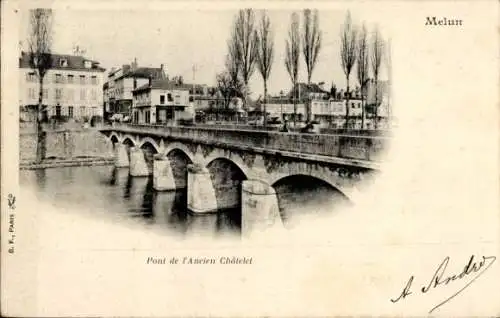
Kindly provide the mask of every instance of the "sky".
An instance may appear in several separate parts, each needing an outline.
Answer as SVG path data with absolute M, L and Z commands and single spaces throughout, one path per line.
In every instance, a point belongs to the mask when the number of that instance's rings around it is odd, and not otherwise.
M 185 82 L 194 83 L 214 85 L 216 74 L 224 70 L 224 62 L 227 51 L 227 42 L 236 10 L 136 10 L 84 10 L 54 9 L 53 40 L 53 53 L 72 54 L 75 44 L 86 49 L 86 57 L 99 61 L 106 70 L 132 62 L 136 58 L 139 66 L 148 66 L 159 67 L 163 63 L 169 76 L 182 75 Z M 340 32 L 347 10 L 320 10 L 319 15 L 319 22 L 322 33 L 322 46 L 312 77 L 312 82 L 325 82 L 325 88 L 329 89 L 333 81 L 338 88 L 345 88 L 345 76 L 342 70 L 340 60 Z M 291 82 L 284 64 L 285 44 L 292 11 L 284 10 L 268 10 L 274 35 L 275 55 L 268 86 L 269 94 L 277 95 L 281 90 L 286 92 L 291 88 Z M 257 97 L 263 93 L 263 82 L 260 74 L 256 68 L 249 83 L 252 97 Z M 28 11 L 24 10 L 21 14 L 20 38 L 22 48 L 26 49 L 26 40 L 29 34 Z M 356 12 L 351 12 L 353 21 L 359 24 L 364 21 L 370 31 L 378 21 L 362 20 L 356 16 Z M 304 82 L 308 79 L 303 57 L 301 55 L 299 79 Z M 354 69 L 351 75 L 351 84 L 357 81 Z M 256 9 L 256 18 L 260 17 L 260 11 Z M 193 64 L 197 69 L 193 75 Z M 385 70 L 380 77 L 385 78 Z

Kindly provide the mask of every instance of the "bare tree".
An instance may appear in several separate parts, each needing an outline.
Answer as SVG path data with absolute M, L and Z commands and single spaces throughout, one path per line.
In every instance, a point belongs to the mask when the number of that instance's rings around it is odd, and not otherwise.
M 273 61 L 274 55 L 274 50 L 273 33 L 272 35 L 270 20 L 265 11 L 264 10 L 262 17 L 260 25 L 256 35 L 257 41 L 257 62 L 258 68 L 263 79 L 264 85 L 264 97 L 263 101 L 264 105 L 264 126 L 268 125 L 267 124 L 267 82 L 269 78 Z
M 236 34 L 236 30 L 233 30 L 231 36 L 228 41 L 228 53 L 226 57 L 225 66 L 226 66 L 226 70 L 229 74 L 233 82 L 237 82 L 239 77 L 241 64 L 241 59 L 239 55 L 238 44 L 238 38 Z
M 255 63 L 257 59 L 257 40 L 255 34 L 255 15 L 253 9 L 243 9 L 245 10 L 240 10 L 234 23 L 234 31 L 232 35 L 234 38 L 236 49 L 236 55 L 239 61 L 238 64 L 240 69 L 240 73 L 245 86 L 245 108 L 247 107 L 248 91 L 248 82 L 255 69 Z
M 311 79 L 312 73 L 316 64 L 319 53 L 321 46 L 321 32 L 319 29 L 319 24 L 318 11 L 315 9 L 313 13 L 310 9 L 305 9 L 303 13 L 304 17 L 303 34 L 302 40 L 303 46 L 302 48 L 307 71 L 307 79 L 308 87 L 311 83 Z M 309 100 L 306 107 L 306 119 L 308 123 L 310 121 L 312 116 L 311 111 L 311 105 Z
M 369 62 L 369 57 L 367 35 L 367 31 L 365 25 L 363 24 L 361 32 L 359 36 L 357 50 L 357 74 L 358 80 L 360 84 L 361 94 L 361 105 L 362 111 L 361 126 L 362 130 L 364 128 L 365 114 L 365 103 L 366 87 L 368 82 Z
M 52 10 L 38 8 L 30 11 L 30 32 L 28 40 L 29 52 L 29 57 L 30 67 L 34 70 L 38 77 L 39 83 L 39 95 L 36 113 L 36 133 L 37 137 L 36 156 L 36 162 L 39 163 L 45 158 L 45 133 L 42 127 L 42 119 L 46 109 L 43 105 L 43 84 L 44 78 L 47 72 L 52 66 L 52 56 L 51 52 L 52 42 Z
M 288 34 L 288 38 L 286 41 L 286 48 L 285 65 L 288 73 L 290 77 L 292 83 L 292 87 L 294 111 L 294 127 L 296 124 L 297 113 L 296 94 L 296 88 L 298 79 L 299 71 L 300 46 L 299 27 L 299 18 L 297 13 L 293 13 L 291 17 L 291 22 Z
M 378 125 L 379 94 L 379 76 L 381 63 L 383 58 L 384 47 L 384 43 L 377 26 L 373 34 L 371 56 L 371 62 L 375 83 L 375 101 L 374 110 L 375 122 L 374 124 L 376 129 Z
M 225 72 L 217 74 L 216 79 L 217 83 L 217 87 L 224 100 L 224 108 L 227 109 L 229 105 L 231 97 L 232 90 L 231 85 L 231 77 L 229 73 L 228 72 Z
M 391 40 L 389 39 L 386 46 L 387 46 L 385 58 L 385 61 L 387 69 L 388 76 L 387 99 L 388 115 L 387 113 L 389 123 L 392 124 L 392 112 L 390 100 L 391 95 L 392 75 L 392 66 L 391 45 Z
M 341 56 L 341 62 L 344 73 L 346 77 L 346 112 L 345 127 L 348 128 L 349 112 L 349 97 L 350 99 L 349 84 L 350 74 L 353 67 L 356 61 L 356 42 L 357 32 L 352 24 L 350 12 L 348 11 L 341 35 L 341 48 L 340 52 Z

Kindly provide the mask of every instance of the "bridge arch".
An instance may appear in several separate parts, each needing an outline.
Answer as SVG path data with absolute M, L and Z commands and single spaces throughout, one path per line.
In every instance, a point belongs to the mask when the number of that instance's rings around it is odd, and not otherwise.
M 155 149 L 156 153 L 160 153 L 160 148 L 156 141 L 152 138 L 148 137 L 145 137 L 140 140 L 138 147 L 141 148 L 146 145 L 149 144 Z
M 189 156 L 184 150 L 177 148 L 172 148 L 165 154 L 169 161 L 172 171 L 176 188 L 181 189 L 187 187 L 187 174 L 188 176 L 187 167 L 188 165 L 194 163 Z
M 110 141 L 114 144 L 116 143 L 120 143 L 120 139 L 118 135 L 117 134 L 113 132 L 109 137 Z
M 245 164 L 242 159 L 238 156 L 230 156 L 226 151 L 215 149 L 210 155 L 203 160 L 203 166 L 208 168 L 210 164 L 216 160 L 226 160 L 230 162 L 236 166 L 246 177 L 246 178 L 251 179 L 256 178 L 253 173 L 252 169 Z
M 122 137 L 122 139 L 121 143 L 131 146 L 136 147 L 137 145 L 136 139 L 132 136 L 127 134 Z
M 214 190 L 218 208 L 222 210 L 231 209 L 231 218 L 241 227 L 241 190 L 242 182 L 248 179 L 248 177 L 240 166 L 232 160 L 225 157 L 217 157 L 208 162 L 206 168 L 208 169 Z
M 351 204 L 351 200 L 343 191 L 321 176 L 302 173 L 297 173 L 286 176 L 282 176 L 272 182 L 271 184 L 275 190 L 277 195 L 281 218 L 287 226 L 293 226 L 299 222 L 304 218 L 311 216 L 315 216 L 328 215 L 342 208 Z
M 179 142 L 172 142 L 174 143 L 170 143 L 163 152 L 164 155 L 168 156 L 170 152 L 174 151 L 172 150 L 177 150 L 181 151 L 188 157 L 192 164 L 194 161 L 194 155 L 190 149 L 185 145 Z

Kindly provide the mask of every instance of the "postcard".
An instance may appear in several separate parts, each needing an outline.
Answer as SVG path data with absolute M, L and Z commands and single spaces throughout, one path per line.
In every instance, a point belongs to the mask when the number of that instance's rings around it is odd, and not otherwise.
M 1 216 L 1 312 L 3 316 L 197 317 L 464 316 L 499 316 L 498 283 L 500 278 L 499 249 L 499 9 L 497 1 L 125 1 L 54 1 L 2 1 L 1 104 Z

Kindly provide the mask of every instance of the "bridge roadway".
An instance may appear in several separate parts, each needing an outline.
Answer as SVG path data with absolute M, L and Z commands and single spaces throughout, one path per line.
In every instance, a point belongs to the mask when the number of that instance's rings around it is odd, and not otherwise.
M 195 213 L 205 213 L 238 206 L 242 208 L 242 229 L 264 227 L 281 222 L 284 217 L 278 203 L 277 188 L 294 189 L 300 183 L 326 185 L 343 198 L 353 202 L 367 179 L 377 172 L 389 138 L 384 136 L 342 135 L 296 133 L 212 127 L 116 124 L 100 129 L 113 143 L 115 151 L 115 166 L 120 167 L 129 167 L 131 176 L 144 176 L 153 174 L 154 189 L 161 191 L 188 188 L 188 209 Z M 314 196 L 317 191 L 313 189 L 310 195 Z

